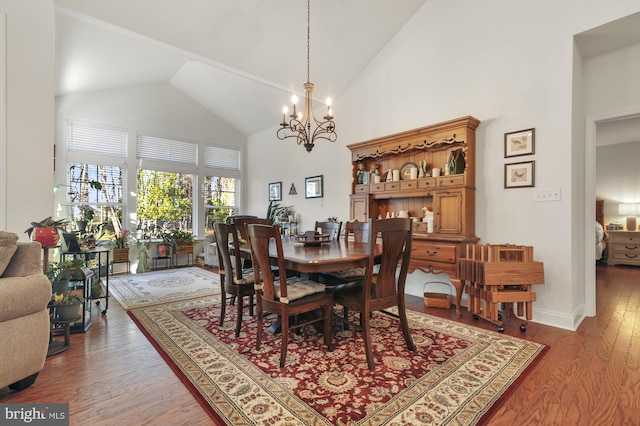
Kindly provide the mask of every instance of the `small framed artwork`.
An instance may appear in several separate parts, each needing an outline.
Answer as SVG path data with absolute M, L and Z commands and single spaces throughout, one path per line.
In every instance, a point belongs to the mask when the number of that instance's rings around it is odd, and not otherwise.
M 276 182 L 272 183 L 269 183 L 269 201 L 281 201 L 282 199 L 282 182 Z
M 534 187 L 535 161 L 529 161 L 527 162 L 505 164 L 505 182 L 504 187 L 507 188 Z
M 509 133 L 505 133 L 504 140 L 504 153 L 505 158 L 527 155 L 534 154 L 535 150 L 535 129 L 532 128 Z
M 323 197 L 323 174 L 318 176 L 310 177 L 305 178 L 305 198 L 319 198 Z

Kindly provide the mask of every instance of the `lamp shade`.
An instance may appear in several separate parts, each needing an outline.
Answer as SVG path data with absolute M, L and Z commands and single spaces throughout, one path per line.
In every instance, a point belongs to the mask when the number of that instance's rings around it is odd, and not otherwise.
M 638 204 L 624 203 L 626 204 L 619 204 L 619 209 L 618 207 L 619 213 L 620 215 L 631 216 L 635 216 L 639 214 L 640 210 L 640 205 Z
M 629 203 L 627 204 L 619 204 L 619 208 L 618 210 L 620 215 L 627 216 L 627 221 L 626 225 L 627 231 L 636 231 L 636 216 L 640 214 L 640 204 L 633 204 Z

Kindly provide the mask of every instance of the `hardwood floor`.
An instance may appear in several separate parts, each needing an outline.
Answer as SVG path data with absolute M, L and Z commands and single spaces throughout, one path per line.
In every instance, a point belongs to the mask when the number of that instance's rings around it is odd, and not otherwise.
M 640 268 L 620 266 L 613 267 L 597 266 L 597 317 L 585 319 L 576 333 L 530 322 L 525 333 L 519 331 L 519 321 L 505 322 L 505 333 L 547 344 L 551 348 L 521 384 L 514 391 L 492 417 L 490 425 L 640 425 Z M 72 347 L 67 351 L 49 358 L 35 384 L 21 393 L 0 388 L 0 403 L 36 402 L 41 403 L 70 402 L 70 425 L 211 425 L 210 418 L 116 301 L 112 298 L 108 313 L 102 316 L 94 306 L 94 324 L 86 334 L 72 334 Z M 409 296 L 409 308 L 456 320 L 454 309 L 425 308 L 422 298 Z M 496 326 L 483 320 L 475 320 L 464 308 L 462 322 L 494 331 Z

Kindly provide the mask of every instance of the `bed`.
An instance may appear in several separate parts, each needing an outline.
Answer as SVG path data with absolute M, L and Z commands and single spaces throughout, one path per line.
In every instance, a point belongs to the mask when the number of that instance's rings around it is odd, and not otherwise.
M 596 221 L 595 224 L 595 230 L 596 256 L 596 260 L 598 261 L 602 260 L 603 254 L 606 247 L 606 235 L 603 227 L 600 223 Z

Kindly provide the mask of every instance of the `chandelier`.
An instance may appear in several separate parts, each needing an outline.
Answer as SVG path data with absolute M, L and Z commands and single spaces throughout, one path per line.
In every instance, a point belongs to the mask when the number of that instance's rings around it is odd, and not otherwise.
M 327 112 L 322 121 L 318 120 L 313 112 L 312 101 L 312 97 L 314 85 L 310 81 L 310 0 L 307 0 L 308 11 L 307 16 L 307 81 L 304 85 L 305 103 L 302 110 L 296 110 L 297 96 L 292 96 L 293 111 L 289 118 L 289 123 L 287 120 L 288 109 L 285 105 L 283 109 L 283 120 L 277 132 L 277 137 L 281 140 L 288 138 L 296 138 L 297 144 L 302 144 L 308 152 L 311 152 L 317 139 L 325 139 L 331 142 L 335 142 L 337 138 L 331 107 L 331 99 L 327 97 Z

